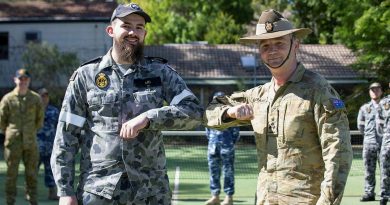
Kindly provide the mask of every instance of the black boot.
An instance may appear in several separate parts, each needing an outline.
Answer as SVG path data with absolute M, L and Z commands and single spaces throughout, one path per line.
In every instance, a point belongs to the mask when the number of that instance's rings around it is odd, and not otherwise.
M 384 198 L 380 200 L 380 205 L 387 205 L 387 203 L 388 199 L 386 198 Z
M 375 195 L 372 195 L 364 194 L 360 200 L 360 201 L 364 202 L 369 201 L 375 201 Z

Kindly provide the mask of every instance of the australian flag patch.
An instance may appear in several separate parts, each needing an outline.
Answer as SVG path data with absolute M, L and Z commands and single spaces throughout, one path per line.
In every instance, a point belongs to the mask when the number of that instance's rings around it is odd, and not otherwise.
M 335 109 L 341 109 L 345 108 L 345 105 L 343 101 L 339 99 L 333 98 L 329 99 L 331 100 L 332 104 L 333 105 Z

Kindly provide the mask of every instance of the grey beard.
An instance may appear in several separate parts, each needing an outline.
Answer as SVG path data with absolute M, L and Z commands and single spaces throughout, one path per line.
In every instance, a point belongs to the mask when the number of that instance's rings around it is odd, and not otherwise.
M 138 43 L 138 44 L 134 46 L 126 47 L 122 44 L 119 45 L 119 57 L 121 61 L 133 63 L 141 61 L 143 58 L 144 43 Z

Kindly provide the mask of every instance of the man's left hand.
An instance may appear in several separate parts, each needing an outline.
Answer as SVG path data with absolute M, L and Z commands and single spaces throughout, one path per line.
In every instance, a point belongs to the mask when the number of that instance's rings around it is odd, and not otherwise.
M 120 137 L 124 138 L 125 139 L 132 139 L 136 137 L 142 129 L 143 129 L 148 125 L 149 121 L 145 114 L 142 114 L 130 120 L 123 124 L 120 133 Z

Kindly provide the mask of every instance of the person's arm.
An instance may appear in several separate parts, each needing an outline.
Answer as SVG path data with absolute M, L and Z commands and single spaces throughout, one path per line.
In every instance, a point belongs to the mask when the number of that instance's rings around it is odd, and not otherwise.
M 44 123 L 45 111 L 44 106 L 41 100 L 39 100 L 41 99 L 37 100 L 36 107 L 36 130 L 38 130 L 43 127 Z
M 65 197 L 63 200 L 72 198 L 75 194 L 74 189 L 75 167 L 75 156 L 79 148 L 79 136 L 82 128 L 86 120 L 85 115 L 86 117 L 86 94 L 83 87 L 83 81 L 79 75 L 72 77 L 65 94 L 58 122 L 56 134 L 54 142 L 52 155 L 51 158 L 51 165 L 54 177 L 58 190 L 57 194 L 61 197 Z
M 163 129 L 180 130 L 185 130 L 192 129 L 200 125 L 202 117 L 203 109 L 198 99 L 187 86 L 182 78 L 173 70 L 167 67 L 166 71 L 162 77 L 162 84 L 165 101 L 170 104 L 160 108 L 156 108 L 149 110 L 145 112 L 146 116 L 149 120 L 149 125 L 148 129 L 154 129 L 159 130 Z
M 359 110 L 357 120 L 357 127 L 361 134 L 364 135 L 365 119 L 364 106 L 362 106 Z
M 321 195 L 316 205 L 331 204 L 340 204 L 343 194 L 343 193 L 351 165 L 353 156 L 350 138 L 349 126 L 345 106 L 334 89 L 329 86 L 318 92 L 317 99 L 314 112 L 315 116 L 315 120 L 317 124 L 319 140 L 321 144 L 323 160 L 325 165 L 324 179 L 321 184 Z
M 250 124 L 250 120 L 253 116 L 253 111 L 251 106 L 248 101 L 248 100 L 252 94 L 253 89 L 243 92 L 235 93 L 229 96 L 225 95 L 226 96 L 217 97 L 212 100 L 207 107 L 204 114 L 203 119 L 205 125 L 212 128 L 221 130 L 226 129 L 233 126 L 239 126 L 246 125 Z
M 5 136 L 6 127 L 8 126 L 9 110 L 8 106 L 7 105 L 7 101 L 3 96 L 3 98 L 0 102 L 0 128 L 3 132 Z

